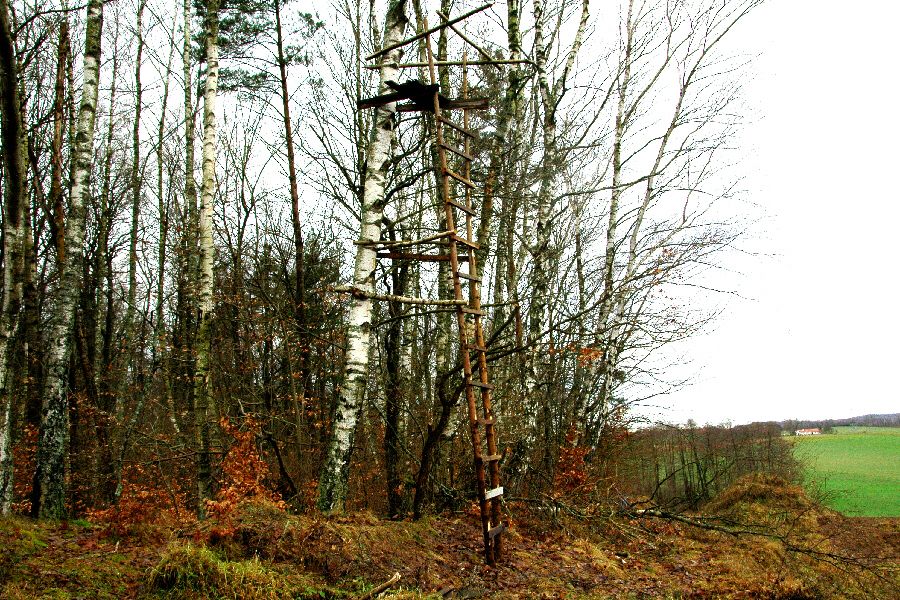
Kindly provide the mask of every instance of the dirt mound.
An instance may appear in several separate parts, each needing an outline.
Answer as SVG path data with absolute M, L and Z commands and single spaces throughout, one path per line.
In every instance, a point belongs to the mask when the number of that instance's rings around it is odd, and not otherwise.
M 778 476 L 766 474 L 753 474 L 740 479 L 721 493 L 704 507 L 704 512 L 715 514 L 726 514 L 743 511 L 752 505 L 773 510 L 786 511 L 797 513 L 804 512 L 818 508 L 801 486 L 790 483 Z

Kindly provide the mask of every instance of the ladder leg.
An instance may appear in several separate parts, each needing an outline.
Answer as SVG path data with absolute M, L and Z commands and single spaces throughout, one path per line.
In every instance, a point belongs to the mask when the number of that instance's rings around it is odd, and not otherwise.
M 454 299 L 458 301 L 456 312 L 460 349 L 476 476 L 476 486 L 480 510 L 486 562 L 493 565 L 500 557 L 503 527 L 500 513 L 502 489 L 500 483 L 495 424 L 492 406 L 491 388 L 488 377 L 485 343 L 481 320 L 482 316 L 476 253 L 477 245 L 473 241 L 473 223 L 470 140 L 464 134 L 462 180 L 466 185 L 463 205 L 453 199 L 451 192 L 451 172 L 448 167 L 444 123 L 453 123 L 441 116 L 439 89 L 435 89 L 433 98 L 435 143 L 440 164 L 441 178 L 440 190 L 444 204 L 447 229 L 455 232 L 447 238 Z M 458 249 L 459 242 L 464 242 L 470 249 L 467 256 L 469 293 L 468 306 L 463 306 L 464 299 Z M 426 46 L 431 84 L 437 83 L 430 36 L 426 36 Z M 465 216 L 465 238 L 461 238 L 456 226 L 455 210 L 461 210 Z M 473 366 L 470 352 L 474 349 L 477 354 L 478 381 L 473 380 Z M 465 69 L 466 58 L 464 54 L 463 98 L 467 98 L 467 73 Z M 469 132 L 469 113 L 464 110 L 462 132 Z M 482 456 L 482 425 L 487 446 L 487 456 Z M 482 418 L 478 413 L 476 389 L 480 390 Z M 471 333 L 467 319 L 470 315 L 473 319 Z M 486 475 L 485 462 L 487 460 L 489 476 Z

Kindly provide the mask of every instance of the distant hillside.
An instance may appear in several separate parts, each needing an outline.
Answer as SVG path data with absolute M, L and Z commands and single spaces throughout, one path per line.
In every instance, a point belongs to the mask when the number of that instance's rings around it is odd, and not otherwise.
M 780 424 L 784 430 L 792 431 L 797 429 L 814 427 L 823 428 L 843 426 L 893 427 L 900 427 L 900 413 L 894 413 L 892 414 L 871 414 L 841 419 L 813 420 L 798 420 L 794 419 L 782 421 Z

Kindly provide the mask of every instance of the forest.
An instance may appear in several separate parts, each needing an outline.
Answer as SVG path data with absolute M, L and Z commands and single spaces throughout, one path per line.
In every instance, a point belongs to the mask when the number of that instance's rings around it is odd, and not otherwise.
M 739 250 L 753 216 L 741 179 L 741 133 L 750 112 L 740 96 L 751 60 L 728 43 L 761 0 L 626 0 L 390 1 L 214 0 L 87 0 L 86 4 L 0 0 L 0 102 L 2 106 L 2 297 L 0 301 L 0 514 L 127 523 L 168 515 L 180 521 L 222 519 L 249 499 L 289 514 L 340 515 L 360 511 L 402 521 L 486 504 L 481 457 L 474 460 L 467 403 L 475 369 L 494 404 L 481 420 L 492 431 L 491 474 L 502 478 L 502 501 L 556 514 L 611 506 L 658 515 L 698 509 L 744 475 L 764 472 L 795 480 L 798 470 L 775 424 L 741 427 L 647 426 L 638 408 L 684 385 L 680 343 L 705 330 L 718 315 L 718 290 L 709 281 Z M 392 93 L 400 83 L 434 80 L 441 97 L 487 99 L 486 107 L 435 141 L 439 121 L 394 101 L 369 106 L 359 101 Z M 422 252 L 429 243 L 444 251 L 467 243 L 480 287 L 477 329 L 463 321 L 455 263 L 390 252 L 400 246 Z M 467 197 L 467 242 L 447 218 L 442 192 Z M 450 183 L 440 159 L 451 142 L 466 173 Z M 471 367 L 465 335 L 481 338 L 480 363 Z
M 742 134 L 754 112 L 741 95 L 753 63 L 732 40 L 762 0 L 537 0 L 523 1 L 305 0 L 86 0 L 86 4 L 0 0 L 0 97 L 2 216 L 0 255 L 0 542 L 0 594 L 10 598 L 73 597 L 371 598 L 401 584 L 393 598 L 448 597 L 870 597 L 896 584 L 897 520 L 857 522 L 824 508 L 808 488 L 780 424 L 674 426 L 652 421 L 645 409 L 685 385 L 685 342 L 709 329 L 732 291 L 717 284 L 754 226 L 754 201 L 742 186 Z
M 56 517 L 116 503 L 145 469 L 200 512 L 222 485 L 221 464 L 233 439 L 228 429 L 253 430 L 274 490 L 287 501 L 338 509 L 358 497 L 391 515 L 420 511 L 437 498 L 464 491 L 471 481 L 452 311 L 384 297 L 449 298 L 447 266 L 383 260 L 372 273 L 351 265 L 366 259 L 358 234 L 377 240 L 417 240 L 442 230 L 430 138 L 418 113 L 397 117 L 384 164 L 370 165 L 374 111 L 356 109 L 357 100 L 378 93 L 378 72 L 363 60 L 385 40 L 411 36 L 427 17 L 423 3 L 338 3 L 316 14 L 272 2 L 171 6 L 118 2 L 76 9 L 5 5 L 7 63 L 4 93 L 4 261 L 3 482 L 3 506 L 28 501 L 32 514 Z M 586 2 L 509 4 L 468 25 L 494 58 L 529 62 L 470 67 L 470 87 L 493 102 L 488 114 L 477 115 L 473 177 L 490 183 L 478 202 L 486 338 L 509 489 L 540 488 L 553 480 L 561 447 L 584 447 L 601 462 L 617 430 L 627 427 L 630 405 L 673 386 L 655 354 L 701 329 L 713 315 L 689 303 L 705 273 L 742 233 L 732 139 L 738 126 L 741 57 L 728 56 L 727 34 L 756 3 L 623 4 L 608 37 Z M 438 61 L 462 54 L 463 40 L 444 28 L 435 46 Z M 455 97 L 459 70 L 441 66 L 440 85 Z M 323 471 L 338 462 L 336 489 L 315 491 Z M 371 297 L 342 293 L 339 285 L 352 277 Z M 349 443 L 337 448 L 338 429 L 350 431 Z M 468 9 L 444 1 L 440 12 Z

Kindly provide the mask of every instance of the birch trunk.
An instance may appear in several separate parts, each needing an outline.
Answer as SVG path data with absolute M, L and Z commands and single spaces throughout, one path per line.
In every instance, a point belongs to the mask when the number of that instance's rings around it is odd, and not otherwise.
M 182 42 L 184 138 L 184 180 L 181 229 L 177 259 L 178 271 L 176 285 L 176 316 L 172 334 L 172 346 L 174 351 L 168 354 L 169 366 L 168 370 L 167 399 L 170 410 L 170 419 L 176 432 L 187 430 L 187 422 L 179 424 L 180 407 L 192 407 L 194 363 L 193 357 L 195 302 L 193 280 L 195 271 L 197 195 L 195 176 L 195 154 L 194 150 L 195 118 L 193 103 L 191 32 L 192 0 L 185 0 L 183 6 L 183 38 Z
M 94 259 L 94 277 L 83 283 L 88 301 L 76 315 L 76 331 L 86 330 L 84 335 L 78 334 L 76 338 L 76 352 L 79 352 L 79 338 L 86 351 L 87 360 L 81 361 L 87 366 L 85 378 L 94 381 L 92 402 L 98 411 L 95 420 L 95 431 L 100 455 L 97 469 L 101 482 L 98 486 L 104 501 L 110 500 L 114 489 L 114 463 L 111 452 L 111 432 L 117 395 L 113 389 L 113 331 L 115 315 L 113 261 L 110 239 L 114 220 L 113 175 L 114 140 L 119 70 L 119 19 L 116 15 L 112 44 L 112 71 L 103 166 L 104 177 L 100 197 L 100 211 L 97 228 L 97 248 Z M 73 456 L 79 456 L 84 438 L 91 435 L 89 426 L 84 428 L 84 435 L 78 435 L 82 430 L 73 418 L 71 446 Z M 72 470 L 77 471 L 81 465 L 73 465 Z M 103 327 L 99 322 L 102 315 Z
M 70 355 L 76 304 L 80 293 L 82 280 L 83 243 L 85 220 L 85 200 L 89 194 L 102 36 L 103 4 L 102 0 L 90 0 L 87 7 L 82 94 L 73 151 L 73 174 L 68 217 L 64 234 L 66 254 L 60 265 L 61 276 L 55 305 L 52 310 L 48 339 L 42 413 L 37 452 L 37 465 L 33 493 L 32 511 L 37 517 L 60 518 L 66 514 L 66 454 L 68 443 L 67 368 Z
M 22 287 L 23 253 L 23 213 L 25 201 L 26 156 L 25 134 L 21 117 L 21 105 L 18 89 L 18 68 L 13 37 L 11 31 L 7 0 L 0 0 L 0 124 L 2 128 L 2 143 L 4 174 L 3 230 L 2 296 L 0 296 L 0 516 L 9 513 L 13 494 L 13 415 L 12 396 L 8 388 L 12 369 L 8 356 L 10 338 L 17 326 Z
M 627 126 L 627 97 L 631 78 L 632 58 L 634 43 L 633 0 L 630 0 L 625 23 L 626 35 L 622 67 L 617 87 L 618 100 L 615 121 L 612 160 L 612 183 L 606 239 L 604 266 L 604 288 L 601 305 L 601 337 L 606 340 L 603 349 L 602 365 L 603 375 L 597 401 L 590 412 L 601 415 L 601 423 L 612 395 L 615 366 L 618 361 L 617 345 L 613 340 L 615 293 L 615 265 L 619 208 L 623 191 L 622 176 L 622 146 Z M 594 432 L 591 438 L 596 438 L 598 432 Z
M 550 268 L 552 255 L 550 246 L 551 218 L 554 207 L 553 196 L 560 166 L 563 161 L 559 151 L 557 137 L 557 111 L 566 89 L 566 81 L 581 47 L 589 16 L 589 4 L 587 0 L 583 0 L 579 25 L 567 54 L 566 62 L 560 76 L 551 83 L 548 69 L 550 65 L 548 41 L 544 30 L 545 18 L 545 6 L 543 0 L 535 0 L 533 6 L 535 25 L 535 63 L 542 114 L 542 133 L 543 155 L 541 165 L 541 185 L 538 193 L 535 228 L 534 244 L 531 249 L 532 267 L 530 284 L 532 295 L 528 313 L 528 335 L 531 346 L 526 356 L 525 367 L 525 389 L 526 407 L 525 439 L 514 466 L 518 467 L 522 460 L 526 461 L 538 433 L 538 409 L 542 411 L 546 422 L 549 408 L 546 404 L 546 396 L 540 389 L 539 357 L 544 356 L 543 332 L 548 326 Z M 555 30 L 549 37 L 551 43 L 561 33 Z
M 194 406 L 198 460 L 197 484 L 198 488 L 198 513 L 201 518 L 205 517 L 205 501 L 210 495 L 211 466 L 210 461 L 210 425 L 208 416 L 210 401 L 209 369 L 210 359 L 210 327 L 214 309 L 213 294 L 214 274 L 213 270 L 214 252 L 212 221 L 216 182 L 216 148 L 217 138 L 215 109 L 219 68 L 218 57 L 218 20 L 219 0 L 210 0 L 207 5 L 206 25 L 205 29 L 207 69 L 204 96 L 204 130 L 202 152 L 202 172 L 201 201 L 198 220 L 199 264 L 198 299 L 198 322 L 194 387 Z
M 541 334 L 546 325 L 548 282 L 549 221 L 551 209 L 551 194 L 553 190 L 556 165 L 556 106 L 548 79 L 548 51 L 544 34 L 544 4 L 542 0 L 535 0 L 533 6 L 535 22 L 535 61 L 539 91 L 543 106 L 542 134 L 543 152 L 541 164 L 541 185 L 539 190 L 535 228 L 535 242 L 531 250 L 532 268 L 530 285 L 532 293 L 528 314 L 528 333 L 531 346 L 528 351 L 525 376 L 526 412 L 528 419 L 525 425 L 527 438 L 526 445 L 530 448 L 535 431 L 540 392 L 538 388 L 538 360 L 542 353 Z
M 377 108 L 368 145 L 361 218 L 360 242 L 365 242 L 357 246 L 353 285 L 365 293 L 351 297 L 349 318 L 346 362 L 341 393 L 333 422 L 333 430 L 319 478 L 319 509 L 325 512 L 342 512 L 345 508 L 350 461 L 359 412 L 363 401 L 367 376 L 373 302 L 370 297 L 375 291 L 376 250 L 371 243 L 380 240 L 385 198 L 385 184 L 394 136 L 396 104 L 392 103 Z M 391 0 L 386 17 L 383 48 L 401 41 L 408 22 L 406 14 L 406 0 Z M 382 57 L 379 90 L 380 95 L 387 92 L 386 80 L 397 80 L 400 71 L 396 66 L 401 54 L 400 50 L 395 50 Z

